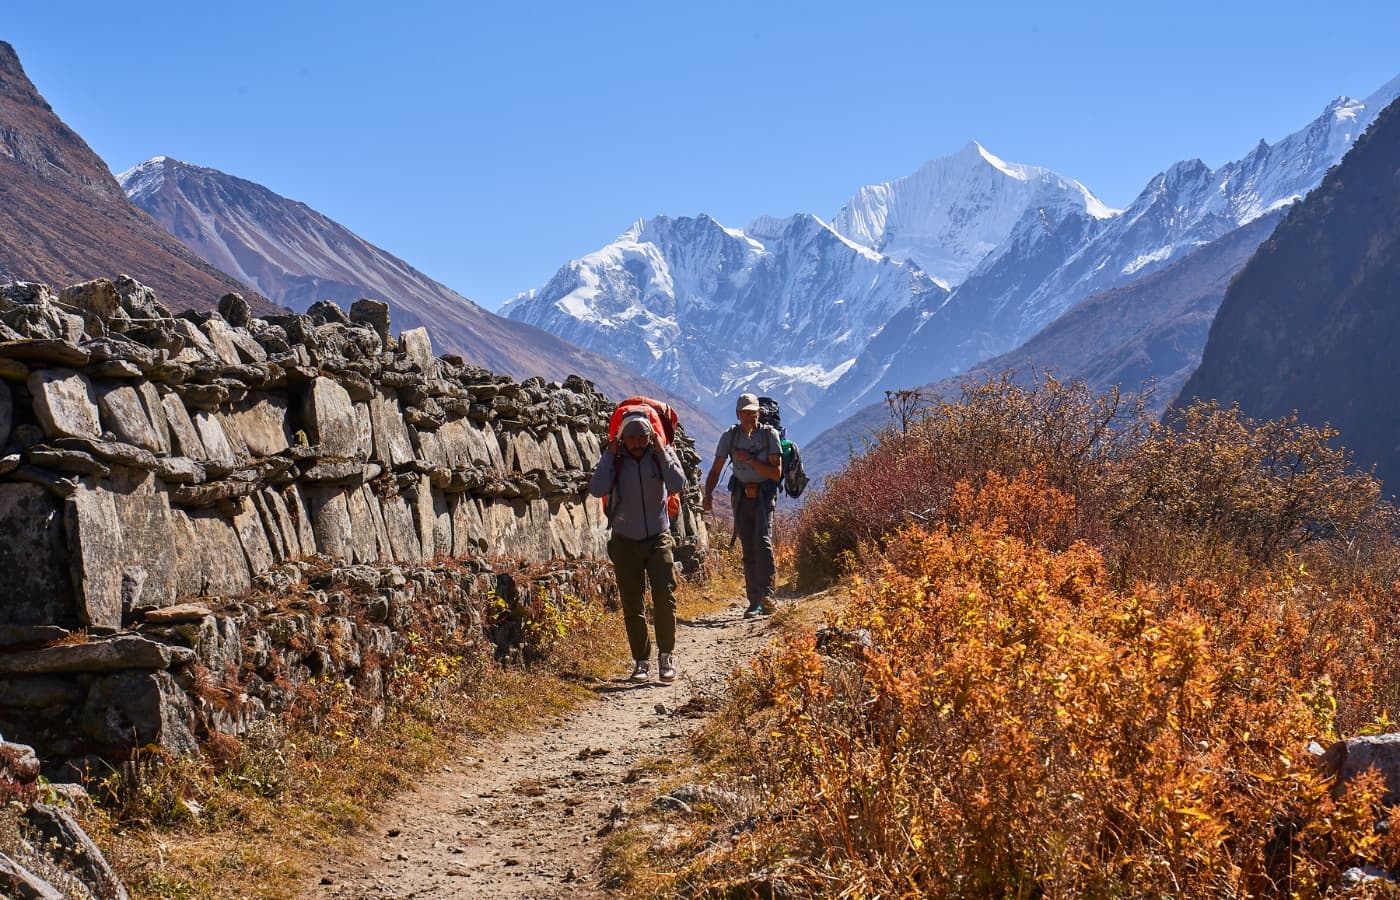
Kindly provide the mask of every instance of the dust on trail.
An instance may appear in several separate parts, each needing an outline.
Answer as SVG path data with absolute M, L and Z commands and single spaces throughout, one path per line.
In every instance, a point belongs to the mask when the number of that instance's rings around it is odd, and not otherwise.
M 330 898 L 600 898 L 612 895 L 599 884 L 598 854 L 611 827 L 657 795 L 656 781 L 635 766 L 649 759 L 682 757 L 686 740 L 703 719 L 697 711 L 713 708 L 733 667 L 767 641 L 771 619 L 744 620 L 740 604 L 678 624 L 676 654 L 678 677 L 673 684 L 631 685 L 624 672 L 596 689 L 598 698 L 551 727 L 480 745 L 436 774 L 426 775 L 416 791 L 392 802 L 354 859 L 328 859 L 317 868 L 303 896 L 307 900 Z

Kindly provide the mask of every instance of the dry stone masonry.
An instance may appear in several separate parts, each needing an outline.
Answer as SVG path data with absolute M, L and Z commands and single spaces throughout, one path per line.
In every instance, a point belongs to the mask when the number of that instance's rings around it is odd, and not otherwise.
M 147 287 L 122 276 L 78 284 L 58 293 L 32 282 L 0 285 L 0 677 L 0 735 L 34 745 L 47 765 L 111 760 L 147 743 L 191 753 L 198 737 L 217 731 L 236 733 L 291 704 L 300 686 L 318 679 L 339 678 L 373 704 L 385 703 L 393 658 L 425 635 L 460 651 L 530 652 L 523 623 L 543 605 L 607 601 L 613 590 L 605 563 L 605 521 L 584 487 L 602 446 L 611 404 L 585 380 L 513 382 L 451 356 L 436 357 L 424 329 L 391 335 L 386 304 L 361 299 L 347 312 L 326 301 L 303 314 L 254 319 L 239 295 L 224 296 L 217 313 L 170 313 Z M 698 504 L 699 456 L 684 435 L 678 442 L 692 485 L 676 529 L 682 562 L 696 566 L 706 545 Z

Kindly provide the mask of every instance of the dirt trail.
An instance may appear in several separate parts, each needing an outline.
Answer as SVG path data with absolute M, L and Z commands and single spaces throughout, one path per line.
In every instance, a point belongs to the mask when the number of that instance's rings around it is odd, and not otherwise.
M 610 828 L 657 795 L 656 779 L 636 764 L 650 759 L 682 756 L 685 740 L 703 718 L 697 711 L 711 708 L 733 666 L 767 641 L 771 619 L 744 620 L 740 604 L 678 624 L 676 655 L 679 676 L 673 684 L 630 685 L 624 672 L 597 688 L 598 698 L 550 728 L 478 746 L 391 806 L 357 858 L 323 862 L 303 896 L 309 900 L 325 898 L 598 898 L 610 895 L 599 884 L 597 857 Z

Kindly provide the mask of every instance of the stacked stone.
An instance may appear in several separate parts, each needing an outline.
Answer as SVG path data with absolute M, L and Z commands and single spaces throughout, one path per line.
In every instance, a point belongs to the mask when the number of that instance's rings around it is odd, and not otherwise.
M 515 382 L 450 356 L 436 357 L 423 328 L 392 336 L 386 304 L 361 299 L 347 312 L 326 301 L 301 314 L 255 319 L 238 295 L 224 296 L 217 313 L 170 313 L 149 289 L 128 277 L 77 284 L 59 293 L 31 282 L 0 285 L 0 529 L 0 566 L 9 574 L 0 609 L 0 647 L 93 654 L 97 651 L 43 646 L 81 628 L 90 637 L 117 634 L 183 599 L 242 596 L 285 562 L 321 555 L 349 565 L 426 564 L 440 558 L 490 557 L 529 563 L 603 558 L 606 535 L 600 504 L 586 496 L 585 486 L 602 445 L 611 404 L 584 380 Z M 170 676 L 193 664 L 196 650 L 125 634 L 106 651 L 111 659 L 11 664 L 0 675 L 0 723 L 16 678 L 31 710 L 48 690 L 59 707 L 84 706 L 93 722 L 127 695 L 172 698 L 183 690 Z M 684 558 L 696 558 L 705 538 L 695 494 L 677 527 Z M 95 676 L 91 684 L 42 678 L 80 671 Z M 692 446 L 686 460 L 692 484 L 698 483 L 700 461 Z M 191 719 L 172 699 L 160 707 L 182 721 Z

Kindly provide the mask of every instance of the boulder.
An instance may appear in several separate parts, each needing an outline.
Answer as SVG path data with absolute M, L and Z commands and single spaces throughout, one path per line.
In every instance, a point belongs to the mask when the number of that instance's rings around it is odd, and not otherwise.
M 154 424 L 138 389 L 126 384 L 97 386 L 98 403 L 101 422 L 119 440 L 145 449 L 154 453 L 169 453 L 168 439 L 164 439 Z
M 0 449 L 8 443 L 13 423 L 13 402 L 11 390 L 8 385 L 0 380 Z
M 83 316 L 87 333 L 94 336 L 106 334 L 108 330 L 124 331 L 130 323 L 122 307 L 122 299 L 114 283 L 107 278 L 99 278 L 68 287 L 60 293 L 60 303 L 77 310 Z M 114 323 L 114 319 L 121 320 Z
M 0 675 L 45 675 L 63 673 L 87 673 L 116 671 L 130 669 L 168 669 L 176 655 L 170 646 L 133 634 L 120 634 L 110 638 L 94 639 L 87 642 L 44 647 L 40 649 L 12 651 L 0 655 Z M 185 658 L 193 659 L 192 653 Z
M 346 490 L 336 487 L 308 486 L 302 489 L 306 502 L 314 535 L 314 546 L 318 551 L 340 559 L 354 560 L 353 532 Z
M 128 900 L 129 894 L 99 849 L 68 810 L 58 806 L 36 803 L 24 812 L 24 819 L 42 840 L 38 846 L 49 848 L 55 864 L 67 867 L 90 892 L 93 896 L 102 900 Z
M 26 900 L 65 900 L 65 894 L 5 853 L 0 852 L 0 896 L 19 898 Z
M 174 393 L 168 393 L 158 398 L 169 428 L 171 451 L 196 460 L 204 460 L 208 457 L 197 429 L 180 397 Z
M 255 576 L 270 569 L 276 561 L 267 535 L 263 528 L 262 521 L 253 503 L 245 499 L 240 509 L 233 517 L 233 525 L 244 552 L 248 570 L 251 576 Z
M 177 363 L 194 364 L 213 360 L 226 361 L 206 335 L 192 322 L 183 318 L 171 320 L 174 334 L 182 343 L 182 349 L 174 356 L 173 361 Z M 234 363 L 238 362 L 236 348 L 232 348 L 230 352 L 234 359 Z
M 245 331 L 236 329 L 220 318 L 212 317 L 203 323 L 203 329 L 219 360 L 228 365 L 235 366 L 245 363 L 261 363 L 267 361 L 267 353 L 257 341 Z
M 297 485 L 293 484 L 283 488 L 280 492 L 285 507 L 296 533 L 296 542 L 299 546 L 299 555 L 308 556 L 314 555 L 318 550 L 316 539 L 308 506 L 301 490 Z
M 34 401 L 34 410 L 46 437 L 100 437 L 101 429 L 96 393 L 92 384 L 86 377 L 70 369 L 56 368 L 34 370 L 28 378 L 27 384 Z
M 217 415 L 207 410 L 197 410 L 191 418 L 204 452 L 202 462 L 218 464 L 226 472 L 238 466 L 242 461 Z
M 318 377 L 313 380 L 305 392 L 300 407 L 300 420 L 310 443 L 316 445 L 323 456 L 362 460 L 368 457 L 368 442 L 362 441 L 355 412 L 355 406 L 346 390 L 332 378 Z
M 80 727 L 84 735 L 103 746 L 124 747 L 154 745 L 175 755 L 190 756 L 198 752 L 198 744 L 193 734 L 194 716 L 189 697 L 166 671 L 122 671 L 94 679 L 79 718 Z
M 208 596 L 238 596 L 251 588 L 251 574 L 248 568 L 246 555 L 237 533 L 226 517 L 208 510 L 192 511 L 183 518 L 190 537 L 175 544 L 177 563 L 182 575 L 182 588 L 178 596 L 185 597 Z
M 391 319 L 389 305 L 381 301 L 363 298 L 352 303 L 349 313 L 350 322 L 370 325 L 379 336 L 383 346 L 387 346 L 391 336 Z
M 1385 789 L 1381 804 L 1388 807 L 1400 803 L 1400 733 L 1384 733 L 1382 734 L 1357 736 L 1338 741 L 1330 746 L 1322 756 L 1322 764 L 1335 779 L 1338 792 L 1355 777 L 1373 768 L 1382 776 Z
M 69 564 L 63 502 L 38 485 L 0 481 L 0 532 L 6 536 L 0 543 L 0 570 L 6 573 L 5 603 L 0 603 L 0 623 L 14 625 L 75 627 L 79 625 L 73 594 L 73 585 L 68 575 Z
M 250 393 L 247 398 L 222 419 L 224 424 L 238 443 L 247 448 L 247 452 L 254 457 L 273 456 L 289 449 L 293 440 L 291 432 L 286 398 L 272 394 Z
M 434 354 L 430 337 L 426 328 L 420 327 L 401 332 L 401 340 L 405 358 L 411 363 L 417 366 L 419 371 L 431 377 L 435 375 L 437 370 L 437 360 Z
M 240 295 L 236 293 L 229 293 L 221 297 L 217 306 L 219 314 L 229 325 L 239 329 L 247 329 L 251 321 L 250 307 L 246 300 Z
M 373 459 L 387 467 L 396 467 L 414 459 L 412 442 L 394 391 L 381 387 L 371 400 L 369 406 L 373 432 Z

